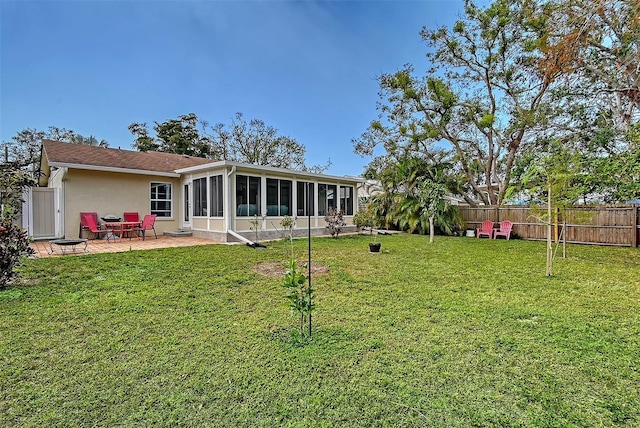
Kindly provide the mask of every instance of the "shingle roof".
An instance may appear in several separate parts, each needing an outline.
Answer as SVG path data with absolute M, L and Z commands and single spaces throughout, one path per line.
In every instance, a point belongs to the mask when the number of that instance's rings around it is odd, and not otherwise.
M 134 151 L 99 147 L 48 140 L 43 140 L 43 154 L 50 164 L 70 164 L 97 167 L 163 172 L 173 172 L 178 169 L 192 166 L 201 165 L 214 162 L 214 160 L 160 152 L 138 152 Z

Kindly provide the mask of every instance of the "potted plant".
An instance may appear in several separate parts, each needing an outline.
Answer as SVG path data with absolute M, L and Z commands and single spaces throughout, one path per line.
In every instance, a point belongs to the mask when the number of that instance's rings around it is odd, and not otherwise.
M 356 213 L 353 218 L 354 225 L 361 229 L 369 227 L 370 235 L 372 240 L 369 245 L 370 252 L 375 253 L 380 253 L 381 243 L 373 240 L 373 228 L 375 225 L 375 215 L 368 209 L 364 209 Z

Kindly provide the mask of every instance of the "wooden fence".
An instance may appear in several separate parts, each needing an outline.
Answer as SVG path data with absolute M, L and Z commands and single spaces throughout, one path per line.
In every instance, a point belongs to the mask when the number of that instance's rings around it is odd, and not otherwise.
M 626 205 L 622 206 L 578 206 L 567 209 L 564 217 L 560 211 L 556 210 L 557 220 L 553 223 L 554 239 L 558 241 L 564 220 L 566 219 L 565 237 L 567 242 L 573 243 L 638 247 L 639 243 L 640 227 L 639 221 L 640 213 L 640 205 Z M 513 222 L 513 232 L 523 239 L 536 240 L 546 240 L 546 223 L 540 219 L 540 213 L 546 213 L 546 207 L 540 206 L 509 206 L 493 207 L 489 206 L 475 207 L 460 206 L 459 209 L 467 228 L 478 228 L 483 221 L 492 220 L 496 223 L 507 220 Z

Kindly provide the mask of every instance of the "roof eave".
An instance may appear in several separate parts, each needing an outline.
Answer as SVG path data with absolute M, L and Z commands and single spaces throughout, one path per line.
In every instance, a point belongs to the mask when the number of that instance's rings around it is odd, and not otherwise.
M 111 172 L 135 174 L 142 175 L 151 175 L 176 178 L 178 178 L 182 175 L 176 172 L 159 171 L 155 171 L 135 169 L 110 167 L 95 165 L 75 164 L 60 162 L 49 162 L 50 167 L 81 169 L 82 170 L 89 170 L 107 172 Z
M 178 169 L 175 171 L 182 174 L 198 172 L 212 168 L 216 168 L 228 166 L 250 170 L 261 171 L 284 174 L 314 178 L 321 178 L 339 181 L 364 182 L 366 180 L 360 177 L 344 176 L 335 176 L 304 171 L 281 168 L 230 161 L 220 161 L 211 163 Z

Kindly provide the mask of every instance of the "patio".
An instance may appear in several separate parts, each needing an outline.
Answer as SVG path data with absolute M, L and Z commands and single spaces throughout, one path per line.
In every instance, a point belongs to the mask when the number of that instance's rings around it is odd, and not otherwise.
M 103 239 L 89 240 L 87 244 L 87 252 L 82 251 L 80 246 L 76 247 L 76 252 L 70 252 L 70 248 L 64 256 L 69 256 L 102 253 L 109 253 L 151 249 L 203 245 L 219 244 L 220 242 L 213 241 L 208 239 L 193 237 L 174 237 L 159 235 L 158 239 L 152 238 L 144 240 L 132 239 L 124 239 L 120 241 L 111 241 L 107 242 Z M 35 241 L 30 245 L 35 251 L 34 257 L 41 258 L 61 256 L 62 254 L 59 248 L 54 245 L 55 254 L 50 254 L 50 241 L 46 240 L 44 241 Z

